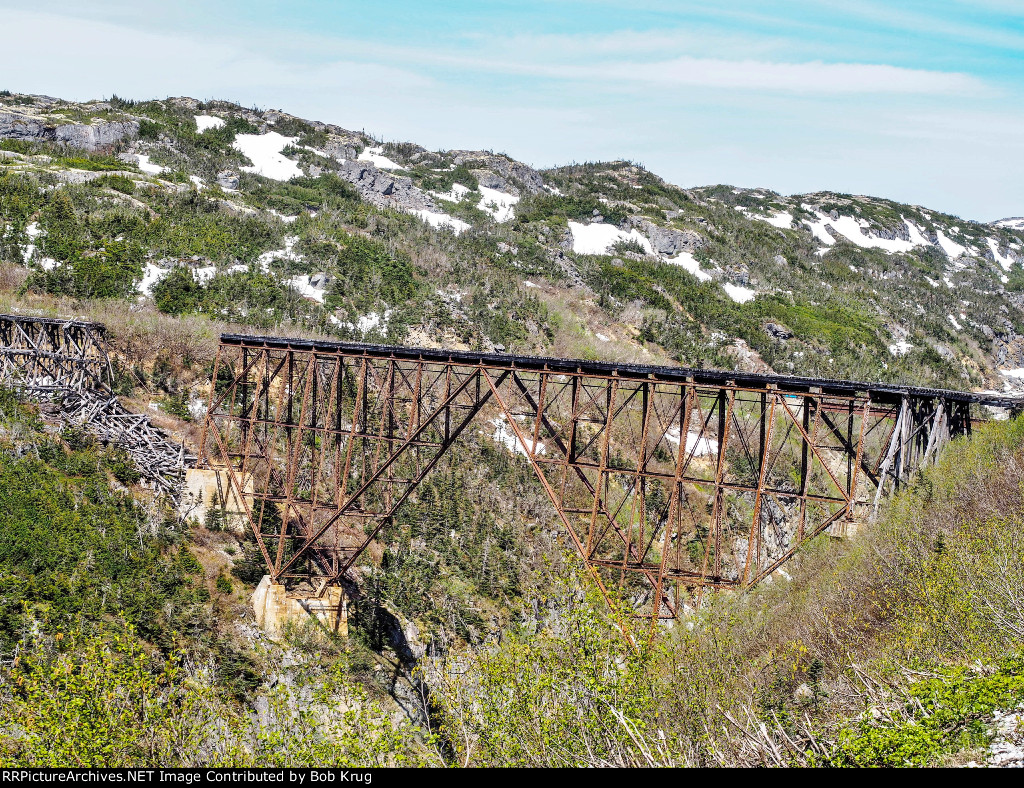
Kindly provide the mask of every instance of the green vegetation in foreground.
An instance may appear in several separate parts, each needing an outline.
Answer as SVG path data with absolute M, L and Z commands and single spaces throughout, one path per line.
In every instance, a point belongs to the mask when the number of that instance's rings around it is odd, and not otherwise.
M 1018 477 L 1024 462 L 1024 419 L 988 425 L 968 441 L 957 441 L 917 484 L 894 499 L 884 520 L 845 543 L 818 542 L 803 550 L 792 582 L 767 584 L 744 596 L 720 595 L 694 619 L 694 627 L 673 629 L 639 657 L 624 647 L 614 622 L 595 604 L 576 602 L 545 627 L 525 626 L 488 650 L 465 649 L 424 667 L 445 733 L 463 762 L 484 765 L 765 765 L 924 766 L 984 759 L 992 713 L 1015 708 L 1024 698 L 1024 542 L 1021 538 L 1024 491 Z
M 232 694 L 223 687 L 238 666 L 207 672 L 194 669 L 211 625 L 187 614 L 203 608 L 206 590 L 184 535 L 176 541 L 137 530 L 142 513 L 123 495 L 109 491 L 117 468 L 93 448 L 73 447 L 81 439 L 45 443 L 33 415 L 8 397 L 3 400 L 5 446 L 1 457 L 7 524 L 3 555 L 6 653 L 19 653 L 0 686 L 0 757 L 5 765 L 263 765 L 437 763 L 476 765 L 935 765 L 983 759 L 991 715 L 1024 701 L 1024 619 L 1024 549 L 1020 537 L 1024 495 L 1018 472 L 1024 465 L 1024 419 L 988 424 L 969 440 L 957 441 L 917 483 L 893 500 L 883 521 L 846 542 L 817 541 L 802 552 L 790 582 L 771 582 L 744 596 L 716 595 L 689 627 L 674 627 L 641 653 L 632 652 L 589 583 L 567 579 L 548 588 L 554 605 L 505 628 L 500 643 L 454 646 L 420 662 L 418 673 L 431 689 L 428 732 L 390 723 L 386 709 L 347 679 L 347 657 L 333 645 L 293 632 L 291 645 L 310 656 L 289 682 L 254 683 L 248 693 Z M 247 709 L 254 696 L 264 698 L 270 713 L 257 726 Z M 142 575 L 174 581 L 161 597 Z M 459 481 L 441 479 L 438 495 Z M 127 594 L 142 584 L 142 602 Z M 469 516 L 453 509 L 444 518 Z
M 330 642 L 316 646 L 327 658 L 309 657 L 285 685 L 261 687 L 257 651 L 234 642 L 222 624 L 232 591 L 230 581 L 217 582 L 213 598 L 185 526 L 163 510 L 148 511 L 117 485 L 137 482 L 139 476 L 121 452 L 101 449 L 80 432 L 65 432 L 62 440 L 48 434 L 32 409 L 17 402 L 9 392 L 0 390 L 0 652 L 6 658 L 0 681 L 0 766 L 95 767 L 218 765 L 229 766 L 364 766 L 420 763 L 424 751 L 411 726 L 392 724 L 387 712 L 347 678 L 346 662 Z M 267 712 L 259 722 L 249 711 L 257 694 Z

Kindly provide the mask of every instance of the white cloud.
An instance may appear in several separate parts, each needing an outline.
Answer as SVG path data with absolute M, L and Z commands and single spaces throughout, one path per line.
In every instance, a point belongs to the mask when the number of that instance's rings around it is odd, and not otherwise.
M 701 58 L 681 57 L 670 60 L 648 63 L 622 63 L 610 65 L 556 68 L 548 71 L 549 75 L 573 78 L 627 80 L 669 86 L 686 86 L 711 88 L 825 93 L 831 95 L 839 93 L 972 94 L 987 89 L 985 83 L 965 74 L 909 69 L 889 65 L 815 62 L 803 63 L 777 63 L 751 60 L 735 61 Z
M 51 93 L 62 91 L 65 98 L 99 98 L 102 92 L 146 98 L 165 95 L 197 95 L 201 98 L 237 98 L 244 103 L 254 89 L 282 91 L 338 90 L 346 87 L 352 94 L 393 89 L 400 94 L 429 88 L 434 82 L 422 73 L 385 64 L 340 58 L 320 63 L 283 60 L 246 49 L 242 42 L 233 42 L 230 38 L 143 31 L 112 23 L 6 8 L 3 13 L 6 36 L 0 51 L 0 73 L 18 74 L 18 85 L 10 85 L 10 89 Z M 68 68 L 74 62 L 89 63 L 89 68 Z

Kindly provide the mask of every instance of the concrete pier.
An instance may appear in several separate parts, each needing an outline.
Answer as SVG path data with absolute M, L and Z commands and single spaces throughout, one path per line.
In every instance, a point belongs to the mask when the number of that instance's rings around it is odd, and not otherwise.
M 265 575 L 252 596 L 257 623 L 272 640 L 282 640 L 290 627 L 301 628 L 313 626 L 325 635 L 334 634 L 343 637 L 348 637 L 348 619 L 347 598 L 341 588 L 336 586 L 327 587 L 320 596 L 302 596 L 288 593 L 284 585 L 272 583 L 270 576 Z

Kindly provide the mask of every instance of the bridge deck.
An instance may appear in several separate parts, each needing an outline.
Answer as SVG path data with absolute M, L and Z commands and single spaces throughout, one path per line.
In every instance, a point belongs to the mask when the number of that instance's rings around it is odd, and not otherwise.
M 725 370 L 590 361 L 586 360 L 490 353 L 280 337 L 221 334 L 221 343 L 229 345 L 261 346 L 273 349 L 353 354 L 414 361 L 480 366 L 492 368 L 555 372 L 672 382 L 688 382 L 718 386 L 730 384 L 760 388 L 772 386 L 782 391 L 805 392 L 814 387 L 824 394 L 869 394 L 876 403 L 899 403 L 904 397 L 944 399 L 951 402 L 988 406 L 1016 411 L 1024 409 L 1024 398 L 989 392 L 973 392 L 901 385 L 774 374 L 769 375 Z

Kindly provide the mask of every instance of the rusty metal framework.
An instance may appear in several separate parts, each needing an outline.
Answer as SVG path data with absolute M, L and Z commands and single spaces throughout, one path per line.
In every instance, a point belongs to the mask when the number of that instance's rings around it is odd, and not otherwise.
M 132 413 L 123 406 L 111 390 L 113 375 L 106 348 L 105 327 L 98 323 L 17 315 L 0 315 L 0 386 L 9 387 L 27 398 L 42 402 L 45 412 L 64 423 L 79 426 L 106 442 L 122 447 L 131 454 L 139 471 L 159 489 L 173 496 L 177 494 L 185 467 L 196 460 L 185 452 L 184 445 L 172 443 L 143 415 Z
M 450 447 L 475 421 L 529 461 L 572 543 L 607 596 L 628 599 L 634 615 L 654 625 L 699 605 L 707 589 L 752 586 L 776 569 L 804 542 L 827 530 L 839 534 L 853 521 L 869 518 L 884 493 L 900 486 L 952 438 L 971 432 L 972 405 L 1019 409 L 1020 401 L 969 393 L 737 373 L 244 336 L 224 335 L 217 355 L 200 460 L 225 466 L 274 580 L 312 594 L 341 581 Z

